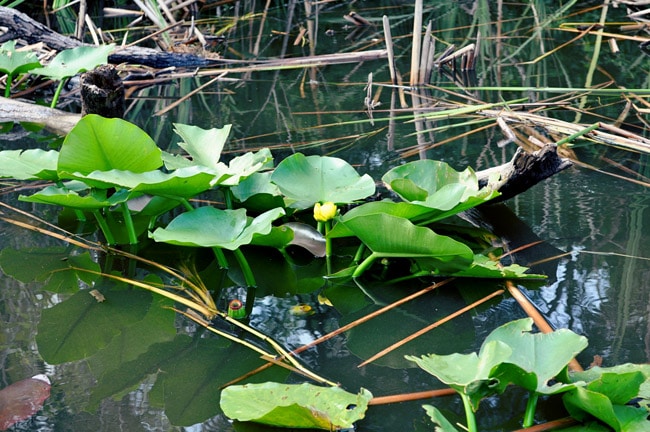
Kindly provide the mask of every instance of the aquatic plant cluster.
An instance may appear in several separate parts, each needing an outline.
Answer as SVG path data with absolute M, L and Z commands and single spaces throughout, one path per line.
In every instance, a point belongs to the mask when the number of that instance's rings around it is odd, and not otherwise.
M 499 193 L 490 186 L 480 188 L 471 167 L 459 173 L 444 162 L 428 160 L 406 163 L 388 171 L 381 179 L 388 190 L 387 199 L 367 200 L 376 194 L 375 180 L 358 172 L 342 158 L 293 154 L 275 165 L 270 150 L 264 149 L 221 162 L 221 152 L 229 136 L 230 126 L 206 130 L 185 124 L 174 124 L 182 154 L 163 152 L 143 130 L 126 121 L 87 114 L 67 136 L 59 150 L 13 150 L 0 152 L 0 177 L 21 180 L 45 180 L 54 184 L 19 200 L 65 207 L 81 219 L 94 218 L 108 248 L 122 244 L 137 245 L 148 239 L 177 246 L 212 249 L 220 266 L 229 267 L 228 253 L 235 258 L 249 291 L 257 286 L 255 277 L 241 248 L 245 246 L 271 247 L 286 253 L 287 247 L 299 245 L 327 261 L 324 279 L 359 279 L 374 268 L 383 269 L 388 261 L 409 260 L 409 277 L 542 278 L 515 264 L 503 266 L 453 236 L 435 233 L 435 223 L 498 197 Z M 289 427 L 345 428 L 363 417 L 373 395 L 363 388 L 359 394 L 350 394 L 302 367 L 292 356 L 263 335 L 254 334 L 273 346 L 278 354 L 272 354 L 225 334 L 209 323 L 215 316 L 251 332 L 255 331 L 241 322 L 253 307 L 240 301 L 227 312 L 219 311 L 208 289 L 177 276 L 192 289 L 176 292 L 151 274 L 143 282 L 101 271 L 88 255 L 66 256 L 64 267 L 49 270 L 50 276 L 64 269 L 73 272 L 73 278 L 93 283 L 102 291 L 92 296 L 75 296 L 44 313 L 38 337 L 39 351 L 52 364 L 85 358 L 108 348 L 116 334 L 125 329 L 115 325 L 123 317 L 125 327 L 142 318 L 151 299 L 126 291 L 107 288 L 97 281 L 99 275 L 162 295 L 154 320 L 164 319 L 173 328 L 170 313 L 178 312 L 211 331 L 258 352 L 267 360 L 280 355 L 287 367 L 329 387 L 279 384 L 276 376 L 259 384 L 231 385 L 211 397 L 221 397 L 221 410 L 231 418 Z M 647 367 L 630 365 L 567 374 L 567 363 L 586 346 L 586 339 L 564 329 L 548 334 L 531 334 L 532 320 L 519 320 L 493 331 L 478 354 L 406 357 L 458 392 L 464 402 L 468 430 L 477 430 L 474 415 L 482 398 L 503 392 L 509 384 L 520 386 L 531 392 L 523 425 L 532 425 L 538 396 L 562 393 L 567 409 L 576 420 L 596 418 L 616 430 L 630 430 L 647 422 Z M 185 335 L 170 336 L 171 328 L 161 327 L 148 346 L 138 347 L 132 357 L 157 356 L 156 365 L 176 360 L 192 340 Z M 105 330 L 110 332 L 89 347 L 81 327 L 60 328 L 59 317 L 84 315 L 92 308 L 94 318 L 110 321 Z M 134 376 L 105 380 L 92 392 L 91 405 L 128 387 L 127 381 L 146 372 L 133 363 Z M 336 242 L 353 239 L 359 249 L 346 267 L 333 269 L 330 261 L 336 254 Z M 209 347 L 203 341 L 201 350 L 212 358 L 234 358 L 233 348 Z M 444 430 L 456 430 L 435 407 L 424 405 L 429 416 Z M 255 366 L 243 361 L 226 375 L 235 377 Z M 6 272 L 12 254 L 3 250 L 0 262 Z M 185 414 L 167 413 L 179 423 L 188 423 Z M 192 412 L 189 423 L 213 411 Z M 201 199 L 207 193 L 215 194 L 219 202 Z M 289 396 L 281 400 L 276 397 L 279 392 Z M 625 405 L 636 397 L 636 406 Z

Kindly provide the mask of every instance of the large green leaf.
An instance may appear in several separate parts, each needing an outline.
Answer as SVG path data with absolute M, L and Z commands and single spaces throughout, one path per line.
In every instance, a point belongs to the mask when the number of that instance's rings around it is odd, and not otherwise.
M 406 201 L 435 209 L 446 216 L 460 212 L 483 203 L 499 195 L 499 193 L 488 188 L 479 188 L 477 178 L 473 170 L 469 167 L 460 173 L 444 162 L 431 160 L 418 160 L 396 167 L 386 173 L 382 178 L 383 182 Z M 442 218 L 438 215 L 436 219 Z
M 45 67 L 34 70 L 32 73 L 49 77 L 55 80 L 61 80 L 67 77 L 73 76 L 80 72 L 90 70 L 101 64 L 106 64 L 108 60 L 108 56 L 113 50 L 115 46 L 113 43 L 109 45 L 95 46 L 82 46 L 62 51 Z
M 154 241 L 187 246 L 216 247 L 234 250 L 243 245 L 250 243 L 255 235 L 265 235 L 270 233 L 273 221 L 284 214 L 284 210 L 280 208 L 270 210 L 252 219 L 247 217 L 245 209 L 229 210 L 223 210 L 205 206 L 192 211 L 183 213 L 170 222 L 166 228 L 157 228 L 150 236 Z
M 79 291 L 68 299 L 50 308 L 43 311 L 38 327 L 38 333 L 36 337 L 39 352 L 45 361 L 52 364 L 57 364 L 86 358 L 104 347 L 125 328 L 142 319 L 151 303 L 151 294 L 143 291 L 120 290 L 96 287 L 105 296 L 105 301 L 99 302 L 86 290 Z
M 56 169 L 59 152 L 53 150 L 29 149 L 27 150 L 8 150 L 0 151 L 0 177 L 5 178 L 11 178 L 19 180 L 32 180 L 37 179 L 54 181 L 58 180 Z
M 571 382 L 586 381 L 588 385 L 576 389 L 563 395 L 564 402 L 571 415 L 579 419 L 587 419 L 589 414 L 599 419 L 615 430 L 626 431 L 646 430 L 648 426 L 647 418 L 650 401 L 650 364 L 632 364 L 628 363 L 609 367 L 594 367 L 584 371 L 570 373 Z M 633 399 L 637 403 L 633 405 L 628 405 Z
M 338 158 L 322 156 L 305 156 L 299 152 L 281 161 L 276 168 L 271 177 L 271 181 L 275 183 L 287 198 L 292 208 L 303 209 L 311 207 L 317 202 L 349 203 L 368 197 L 375 192 L 374 180 L 368 175 L 359 176 L 356 170 L 344 160 Z
M 61 177 L 75 173 L 86 175 L 94 171 L 109 171 L 114 169 L 137 172 L 141 173 L 158 169 L 163 164 L 160 150 L 152 139 L 141 129 L 133 124 L 121 119 L 108 119 L 94 114 L 90 114 L 83 117 L 66 137 L 60 151 L 57 168 Z
M 621 432 L 647 431 L 649 427 L 647 418 L 649 414 L 647 408 L 625 405 L 638 394 L 639 389 L 645 378 L 641 372 L 630 372 L 628 373 L 605 373 L 598 379 L 591 382 L 585 387 L 578 387 L 563 395 L 563 400 L 568 411 L 575 418 L 583 420 L 587 418 L 586 413 L 609 425 L 614 431 Z
M 497 328 L 485 339 L 484 344 L 494 341 L 499 341 L 508 345 L 512 350 L 512 354 L 507 360 L 507 364 L 500 365 L 494 376 L 498 376 L 503 384 L 514 383 L 536 393 L 551 394 L 561 391 L 565 391 L 570 387 L 561 383 L 549 385 L 550 381 L 557 376 L 576 355 L 588 346 L 587 339 L 567 329 L 559 329 L 549 333 L 532 333 L 533 319 L 527 318 L 513 321 Z
M 222 128 L 214 128 L 206 130 L 199 127 L 185 124 L 174 123 L 174 131 L 184 140 L 178 145 L 189 153 L 194 164 L 200 165 L 216 169 L 221 156 L 221 153 L 230 133 L 231 127 L 230 123 Z
M 0 46 L 0 71 L 11 76 L 27 72 L 36 68 L 42 67 L 34 51 L 16 51 L 15 46 L 16 40 L 6 42 Z
M 125 171 L 116 169 L 108 171 L 94 171 L 85 175 L 76 175 L 72 176 L 96 188 L 106 188 L 118 186 L 135 192 L 161 196 L 189 198 L 210 189 L 213 181 L 219 174 L 204 167 L 191 166 L 178 169 L 170 173 L 166 173 L 159 170 L 155 170 L 144 172 Z
M 472 263 L 474 255 L 471 249 L 466 245 L 446 236 L 439 235 L 428 228 L 416 226 L 407 219 L 386 214 L 377 213 L 354 217 L 342 223 L 355 235 L 374 253 L 375 257 L 426 257 L 436 261 L 445 271 L 456 271 L 466 268 Z
M 225 415 L 232 419 L 243 421 L 251 421 L 276 426 L 302 428 L 315 428 L 329 430 L 353 427 L 353 423 L 363 418 L 372 395 L 368 390 L 362 389 L 359 394 L 351 394 L 338 387 L 319 387 L 306 383 L 298 385 L 292 385 L 272 383 L 255 384 L 230 386 L 222 391 L 220 405 Z

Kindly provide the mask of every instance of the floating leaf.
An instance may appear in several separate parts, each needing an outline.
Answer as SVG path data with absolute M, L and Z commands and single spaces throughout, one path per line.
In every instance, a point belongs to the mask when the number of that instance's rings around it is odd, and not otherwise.
M 317 202 L 350 203 L 368 197 L 375 192 L 374 180 L 368 175 L 359 176 L 356 170 L 344 160 L 338 158 L 321 156 L 305 156 L 299 152 L 281 161 L 275 169 L 271 177 L 271 181 L 276 184 L 289 201 L 292 208 L 303 209 L 311 207 Z
M 5 178 L 11 178 L 19 180 L 33 180 L 37 179 L 54 181 L 59 180 L 56 171 L 58 157 L 59 153 L 54 150 L 29 149 L 27 150 L 10 150 L 0 151 L 0 177 Z
M 192 211 L 183 213 L 170 222 L 166 228 L 158 228 L 149 236 L 156 241 L 185 246 L 218 247 L 233 250 L 250 243 L 255 235 L 267 235 L 271 230 L 271 223 L 284 214 L 284 210 L 280 208 L 270 210 L 254 218 L 247 218 L 245 209 L 229 210 L 223 210 L 205 206 Z
M 115 46 L 113 43 L 109 45 L 93 46 L 82 46 L 62 51 L 46 66 L 33 71 L 32 73 L 48 77 L 59 81 L 85 71 L 90 70 L 101 64 L 106 64 L 108 60 L 108 56 L 113 50 Z
M 368 391 L 362 388 L 359 394 L 351 394 L 338 387 L 319 387 L 306 383 L 297 385 L 270 383 L 229 386 L 222 391 L 220 405 L 225 415 L 232 419 L 243 421 L 251 421 L 276 426 L 302 428 L 317 428 L 327 430 L 353 427 L 353 423 L 363 418 L 372 394 Z
M 60 176 L 67 174 L 79 173 L 86 175 L 94 171 L 109 171 L 115 169 L 140 173 L 158 169 L 163 164 L 160 150 L 152 139 L 141 129 L 133 124 L 121 119 L 109 119 L 90 113 L 82 118 L 66 137 L 60 151 L 57 168 Z
M 535 274 L 527 274 L 528 268 L 517 264 L 513 264 L 506 266 L 501 266 L 498 262 L 480 254 L 476 254 L 470 267 L 461 270 L 452 272 L 449 274 L 458 277 L 490 278 L 509 279 L 542 279 L 547 277 L 545 275 Z M 422 259 L 417 259 L 417 263 L 420 270 L 427 270 L 439 275 L 440 270 L 438 260 L 432 260 Z

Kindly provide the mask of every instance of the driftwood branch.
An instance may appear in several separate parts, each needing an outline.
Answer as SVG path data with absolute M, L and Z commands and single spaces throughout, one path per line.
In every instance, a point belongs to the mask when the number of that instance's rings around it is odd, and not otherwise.
M 510 162 L 499 166 L 480 171 L 476 173 L 481 187 L 486 186 L 490 181 L 502 195 L 490 203 L 503 201 L 523 192 L 543 180 L 573 165 L 571 160 L 558 156 L 556 144 L 547 144 L 539 150 L 528 154 L 523 148 L 519 147 Z
M 77 123 L 82 116 L 79 114 L 74 114 L 60 110 L 38 105 L 31 102 L 0 97 L 0 122 L 19 122 L 33 123 L 42 125 L 48 130 L 59 135 L 66 135 Z

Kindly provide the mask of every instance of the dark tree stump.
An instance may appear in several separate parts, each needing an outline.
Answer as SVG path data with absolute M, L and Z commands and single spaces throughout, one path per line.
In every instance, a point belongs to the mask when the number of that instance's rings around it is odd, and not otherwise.
M 81 89 L 82 110 L 81 115 L 96 114 L 108 118 L 123 118 L 125 109 L 125 90 L 121 79 L 112 65 L 100 65 L 93 70 L 82 74 L 80 79 Z

